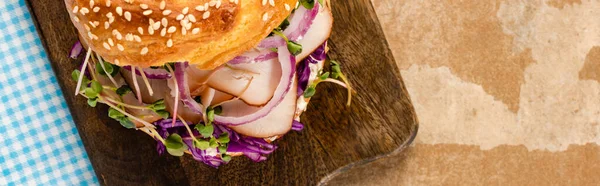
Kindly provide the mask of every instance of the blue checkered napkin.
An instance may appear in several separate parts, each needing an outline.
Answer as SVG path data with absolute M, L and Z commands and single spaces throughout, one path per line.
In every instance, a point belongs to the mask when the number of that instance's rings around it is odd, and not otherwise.
M 37 34 L 24 0 L 0 0 L 0 186 L 7 185 L 98 185 L 94 173 L 60 90 Z

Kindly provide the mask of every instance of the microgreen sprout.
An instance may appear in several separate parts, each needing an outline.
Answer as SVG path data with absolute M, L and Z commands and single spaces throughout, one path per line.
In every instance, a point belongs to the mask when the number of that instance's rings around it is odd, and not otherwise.
M 131 129 L 135 128 L 135 124 L 125 115 L 117 110 L 113 108 L 109 108 L 108 114 L 110 118 L 117 120 L 122 126 L 126 128 Z
M 188 148 L 187 145 L 184 144 L 183 140 L 179 134 L 173 133 L 175 134 L 170 134 L 165 141 L 165 145 L 167 149 L 168 153 L 174 156 L 183 156 L 183 155 Z
M 331 60 L 330 63 L 331 68 L 331 72 L 322 72 L 319 76 L 318 74 L 318 79 L 309 86 L 305 91 L 303 95 L 305 98 L 309 98 L 315 95 L 316 91 L 316 87 L 319 83 L 324 82 L 328 82 L 336 84 L 341 86 L 347 89 L 348 91 L 348 96 L 347 105 L 350 106 L 351 104 L 352 94 L 353 90 L 350 85 L 349 82 L 344 74 L 342 73 L 340 64 L 338 62 Z
M 307 9 L 312 9 L 315 5 L 315 0 L 300 0 L 300 4 L 306 8 Z
M 169 112 L 165 110 L 166 108 L 164 101 L 164 99 L 160 99 L 149 105 L 148 108 L 153 111 L 160 116 L 165 119 L 169 118 L 170 114 Z
M 295 42 L 290 40 L 279 30 L 273 30 L 273 33 L 281 37 L 286 41 L 287 47 L 291 54 L 295 56 L 301 53 L 302 51 L 302 45 L 299 44 Z
M 117 89 L 116 88 L 116 92 L 119 96 L 123 96 L 128 93 L 132 92 L 132 90 L 129 86 L 125 85 L 122 86 Z

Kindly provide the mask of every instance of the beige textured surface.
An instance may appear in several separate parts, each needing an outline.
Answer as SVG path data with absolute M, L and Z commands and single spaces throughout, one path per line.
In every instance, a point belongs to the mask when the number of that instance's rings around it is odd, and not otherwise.
M 373 0 L 375 7 L 414 104 L 421 126 L 415 144 L 405 153 L 361 167 L 331 183 L 410 185 L 598 185 L 600 168 L 600 28 L 600 2 L 596 0 L 553 0 L 549 1 L 523 0 L 470 0 L 466 1 Z

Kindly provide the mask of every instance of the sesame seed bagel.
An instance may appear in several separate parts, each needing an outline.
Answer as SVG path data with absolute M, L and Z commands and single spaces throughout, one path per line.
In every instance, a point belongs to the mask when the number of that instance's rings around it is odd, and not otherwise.
M 125 66 L 129 65 L 141 67 L 160 66 L 170 62 L 180 62 L 187 61 L 203 69 L 209 69 L 216 68 L 244 52 L 254 47 L 285 19 L 289 15 L 298 0 L 64 0 L 71 18 L 79 33 L 83 43 L 108 61 L 120 66 Z

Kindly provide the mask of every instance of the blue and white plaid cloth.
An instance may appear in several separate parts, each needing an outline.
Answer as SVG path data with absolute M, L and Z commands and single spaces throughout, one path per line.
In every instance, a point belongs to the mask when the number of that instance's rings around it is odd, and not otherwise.
M 69 112 L 37 33 L 24 0 L 0 0 L 0 186 L 9 185 L 96 185 L 99 184 Z

